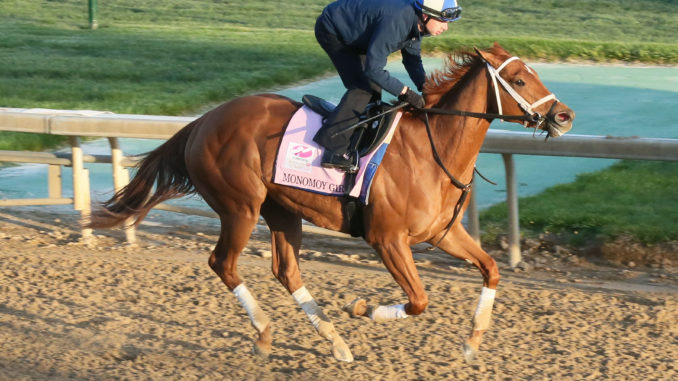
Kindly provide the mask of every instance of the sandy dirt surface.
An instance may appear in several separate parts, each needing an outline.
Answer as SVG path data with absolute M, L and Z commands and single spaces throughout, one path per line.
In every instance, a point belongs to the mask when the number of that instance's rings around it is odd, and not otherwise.
M 503 252 L 493 252 L 501 267 L 502 278 L 496 300 L 492 327 L 485 336 L 480 359 L 474 364 L 465 364 L 460 348 L 470 329 L 470 320 L 483 282 L 477 270 L 440 252 L 416 255 L 419 271 L 429 293 L 430 306 L 422 315 L 381 325 L 364 318 L 352 319 L 340 307 L 357 296 L 365 297 L 370 304 L 394 304 L 406 302 L 404 294 L 363 242 L 305 234 L 301 265 L 306 285 L 353 351 L 354 363 L 339 363 L 331 356 L 330 345 L 317 335 L 303 312 L 271 275 L 267 229 L 257 229 L 239 263 L 241 276 L 272 320 L 274 347 L 268 362 L 257 358 L 251 352 L 255 333 L 237 300 L 208 268 L 207 257 L 217 238 L 217 220 L 154 211 L 139 231 L 139 247 L 127 247 L 120 231 L 95 231 L 97 238 L 95 245 L 77 243 L 77 216 L 60 210 L 25 208 L 0 208 L 0 380 L 68 379 L 194 380 L 454 380 L 585 380 L 678 380 L 678 273 L 669 266 L 651 268 L 606 266 L 564 253 L 525 253 L 531 270 L 515 272 L 507 267 Z

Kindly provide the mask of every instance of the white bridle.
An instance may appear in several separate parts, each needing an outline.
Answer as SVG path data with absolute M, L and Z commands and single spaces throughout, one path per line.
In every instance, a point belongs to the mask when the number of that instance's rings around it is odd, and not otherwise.
M 530 104 L 519 94 L 508 84 L 499 74 L 509 63 L 515 60 L 519 60 L 519 58 L 514 56 L 508 59 L 496 69 L 488 62 L 486 61 L 487 67 L 493 82 L 498 108 L 498 114 L 503 114 L 502 109 L 502 104 L 500 99 L 499 88 L 496 81 L 498 81 L 502 86 L 512 97 L 518 104 L 524 112 L 534 116 L 535 112 L 533 110 L 543 104 L 551 100 L 555 100 L 558 101 L 554 94 L 552 93 Z M 542 120 L 541 115 L 539 115 L 541 121 Z

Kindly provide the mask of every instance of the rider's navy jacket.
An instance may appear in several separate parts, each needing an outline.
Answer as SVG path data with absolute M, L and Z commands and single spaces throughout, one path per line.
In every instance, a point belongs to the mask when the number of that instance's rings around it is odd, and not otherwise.
M 421 59 L 421 40 L 422 36 L 418 28 L 418 12 L 414 6 L 413 0 L 339 0 L 326 7 L 318 20 L 330 33 L 335 35 L 345 44 L 355 48 L 366 55 L 365 70 L 365 75 L 382 88 L 392 94 L 398 95 L 405 85 L 399 80 L 393 77 L 384 69 L 389 54 L 400 50 L 403 58 L 403 63 L 412 81 L 420 90 L 425 81 L 425 73 Z

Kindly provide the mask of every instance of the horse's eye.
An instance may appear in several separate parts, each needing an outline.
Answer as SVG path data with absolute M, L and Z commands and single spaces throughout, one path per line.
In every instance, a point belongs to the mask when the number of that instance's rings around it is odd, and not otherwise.
M 519 79 L 514 82 L 516 84 L 514 85 L 520 86 L 524 86 L 525 84 L 525 82 L 521 79 Z

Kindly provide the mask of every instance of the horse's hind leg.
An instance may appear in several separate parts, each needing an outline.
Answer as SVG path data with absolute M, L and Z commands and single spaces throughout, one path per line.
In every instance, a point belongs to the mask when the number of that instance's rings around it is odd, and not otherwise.
M 272 336 L 269 318 L 259 306 L 257 302 L 237 274 L 237 262 L 239 255 L 247 243 L 259 216 L 258 207 L 253 209 L 243 209 L 239 212 L 221 213 L 221 232 L 219 240 L 209 259 L 209 264 L 213 271 L 221 278 L 224 283 L 234 294 L 247 312 L 253 326 L 257 331 L 259 336 L 254 347 L 254 353 L 266 358 L 271 351 Z
M 332 323 L 315 301 L 303 284 L 299 267 L 299 250 L 301 242 L 301 218 L 285 209 L 271 199 L 267 199 L 262 206 L 261 213 L 265 219 L 271 231 L 272 255 L 272 271 L 274 275 L 293 297 L 307 315 L 319 335 L 332 343 L 332 351 L 335 358 L 339 360 L 348 362 L 353 361 L 353 357 L 348 347 L 336 331 Z
M 467 232 L 461 224 L 456 224 L 447 236 L 438 245 L 438 247 L 451 255 L 471 263 L 479 269 L 483 277 L 483 286 L 473 318 L 473 326 L 471 335 L 464 345 L 464 354 L 468 362 L 473 360 L 477 353 L 483 334 L 488 328 L 490 323 L 497 285 L 500 279 L 498 269 L 495 260 L 480 247 Z

